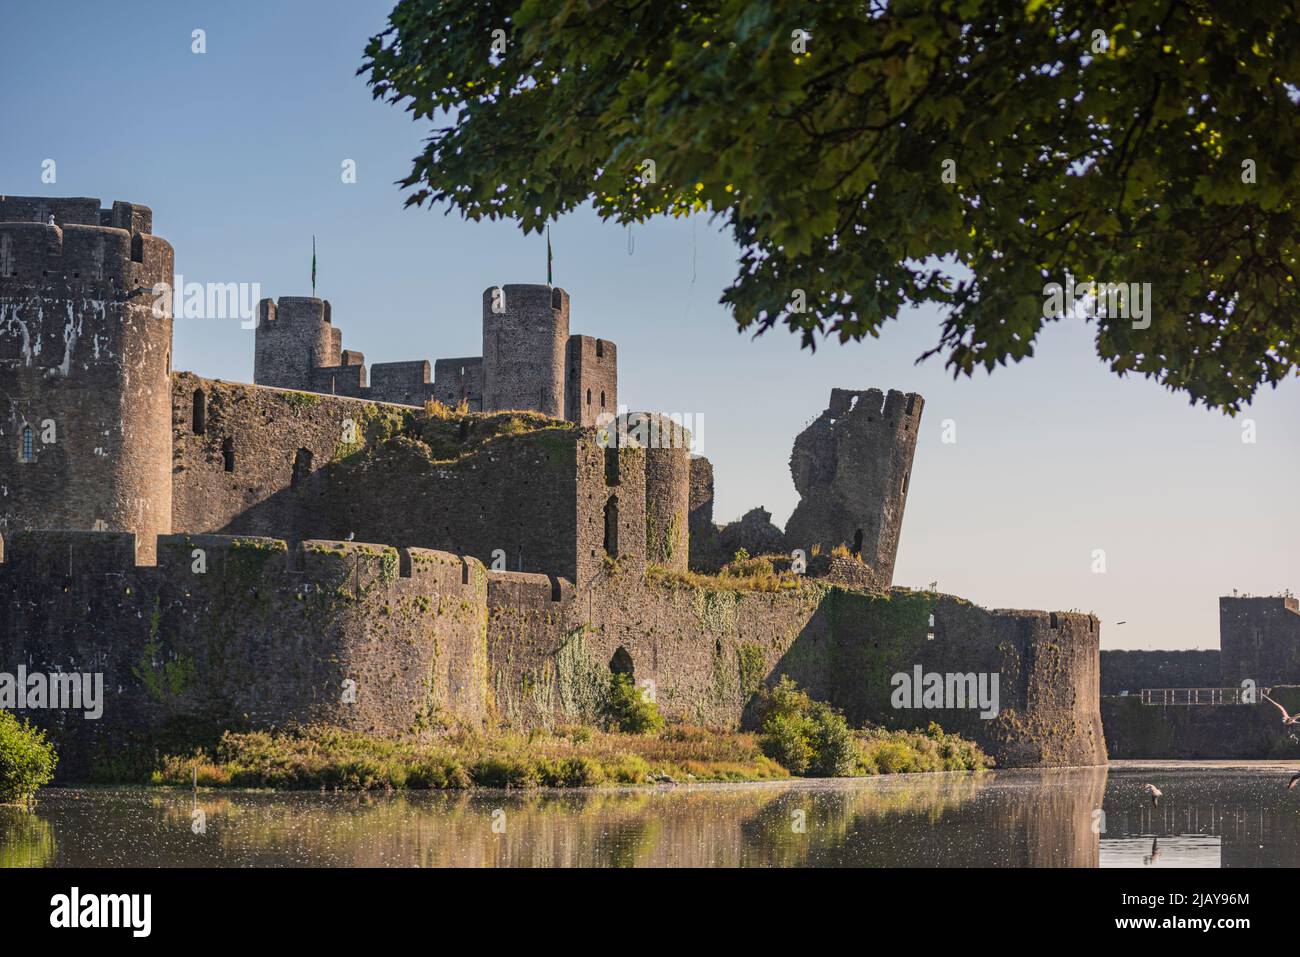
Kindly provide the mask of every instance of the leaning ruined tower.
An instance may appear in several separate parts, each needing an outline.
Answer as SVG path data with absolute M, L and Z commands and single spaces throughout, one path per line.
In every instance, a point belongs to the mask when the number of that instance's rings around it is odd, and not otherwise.
M 45 528 L 100 529 L 136 532 L 142 560 L 152 561 L 156 535 L 171 531 L 171 284 L 173 280 L 173 249 L 153 234 L 150 208 L 118 201 L 104 210 L 97 199 L 0 196 L 0 490 L 0 532 Z
M 811 552 L 815 545 L 824 554 L 843 544 L 851 549 L 870 570 L 877 586 L 887 588 L 892 579 L 924 401 L 920 394 L 875 389 L 859 391 L 834 388 L 828 408 L 796 438 L 790 462 L 793 480 L 801 499 L 785 528 L 786 546 Z

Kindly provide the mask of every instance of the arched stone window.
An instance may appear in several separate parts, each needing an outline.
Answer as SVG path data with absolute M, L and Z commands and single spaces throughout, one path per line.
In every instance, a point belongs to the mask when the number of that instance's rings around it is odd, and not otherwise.
M 627 652 L 626 648 L 620 645 L 614 653 L 609 663 L 609 669 L 614 674 L 624 674 L 630 677 L 634 677 L 634 663 L 631 655 Z

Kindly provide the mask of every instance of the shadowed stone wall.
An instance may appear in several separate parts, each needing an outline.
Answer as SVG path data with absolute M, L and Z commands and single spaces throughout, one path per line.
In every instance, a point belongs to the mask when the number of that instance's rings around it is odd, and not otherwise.
M 1102 650 L 1100 656 L 1101 678 L 1101 694 L 1106 695 L 1118 695 L 1122 692 L 1136 693 L 1144 689 L 1169 688 L 1220 688 L 1222 680 L 1220 651 L 1216 649 L 1178 651 L 1150 650 Z
M 617 557 L 624 571 L 645 567 L 645 486 L 643 449 L 603 449 L 594 430 L 557 426 L 503 437 L 455 459 L 432 459 L 430 447 L 409 437 L 418 412 L 406 407 L 202 379 L 179 373 L 173 381 L 174 527 L 179 531 L 313 538 L 366 540 L 440 549 L 474 556 L 488 566 L 499 556 L 508 570 L 545 572 L 585 583 L 601 572 L 605 558 L 606 509 L 617 516 Z M 195 432 L 196 393 L 202 393 L 202 432 Z
M 479 562 L 439 552 L 340 542 L 307 541 L 292 551 L 278 539 L 174 535 L 159 539 L 157 567 L 135 566 L 133 535 L 86 532 L 26 532 L 7 540 L 0 572 L 0 660 L 10 672 L 20 662 L 30 671 L 102 671 L 106 696 L 102 718 L 87 721 L 80 712 L 31 709 L 19 713 L 49 730 L 60 749 L 60 775 L 84 779 L 96 759 L 111 759 L 118 748 L 175 734 L 177 741 L 208 739 L 225 729 L 280 727 L 316 721 L 382 735 L 402 734 L 455 718 L 475 723 L 487 714 L 486 576 Z
M 1284 732 L 1276 709 L 1265 701 L 1252 705 L 1173 705 L 1167 706 L 1143 705 L 1138 697 L 1130 695 L 1102 697 L 1101 708 L 1108 750 L 1113 759 L 1270 759 L 1300 757 L 1300 744 Z
M 1294 597 L 1271 597 L 1245 598 L 1224 596 L 1220 598 L 1220 642 L 1222 654 L 1224 686 L 1238 686 L 1242 680 L 1252 679 L 1261 687 L 1282 684 L 1300 683 L 1300 604 Z

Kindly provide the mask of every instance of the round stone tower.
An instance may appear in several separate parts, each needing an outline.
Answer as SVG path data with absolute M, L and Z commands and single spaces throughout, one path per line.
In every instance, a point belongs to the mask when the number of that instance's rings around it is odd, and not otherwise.
M 312 369 L 336 367 L 341 364 L 341 331 L 332 325 L 329 301 L 315 298 L 282 296 L 277 302 L 267 298 L 259 303 L 257 324 L 255 330 L 255 356 L 254 383 L 261 385 L 303 390 L 312 390 Z
M 102 211 L 98 200 L 0 196 L 0 490 L 0 531 L 63 528 L 136 532 L 140 559 L 153 562 L 157 536 L 171 531 L 171 359 L 173 252 L 169 243 L 151 234 L 152 216 L 148 207 L 119 202 Z
M 513 284 L 487 288 L 483 294 L 482 318 L 483 338 L 483 411 L 535 410 L 556 418 L 563 418 L 565 413 L 565 359 L 569 333 L 569 295 L 561 288 L 536 284 Z
M 666 416 L 655 413 L 630 413 L 621 418 L 621 427 L 626 429 L 627 444 L 645 449 L 646 562 L 684 572 L 688 567 L 691 482 L 690 431 Z

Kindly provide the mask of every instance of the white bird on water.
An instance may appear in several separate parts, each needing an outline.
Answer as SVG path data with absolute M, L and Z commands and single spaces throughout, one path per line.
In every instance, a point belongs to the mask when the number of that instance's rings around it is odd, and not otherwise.
M 1143 785 L 1143 791 L 1150 795 L 1152 805 L 1157 807 L 1159 799 L 1163 796 L 1162 791 L 1152 784 L 1148 783 Z
M 1294 789 L 1300 781 L 1300 772 L 1295 772 L 1290 779 L 1287 785 L 1287 789 Z
M 345 541 L 353 541 L 355 537 L 355 532 L 349 532 L 345 538 Z
M 1294 725 L 1300 725 L 1300 714 L 1294 715 L 1289 714 L 1285 707 L 1273 699 L 1265 692 L 1261 692 L 1263 698 L 1273 704 L 1282 713 L 1283 726 Z

